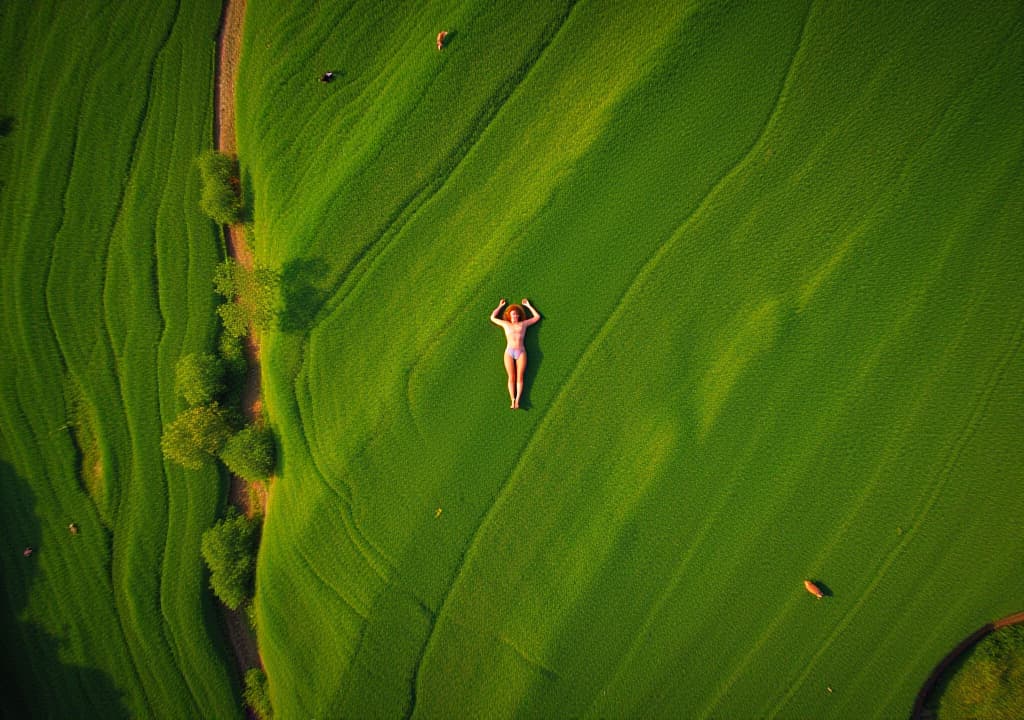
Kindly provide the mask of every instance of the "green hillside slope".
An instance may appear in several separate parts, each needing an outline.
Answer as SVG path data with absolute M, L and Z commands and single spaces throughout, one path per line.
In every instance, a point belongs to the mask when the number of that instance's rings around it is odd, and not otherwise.
M 220 8 L 209 4 L 14 3 L 0 8 L 0 114 L 6 119 L 0 147 L 0 237 L 4 261 L 0 274 L 0 519 L 4 664 L 3 712 L 9 717 L 234 717 L 241 711 L 199 553 L 200 537 L 217 513 L 224 490 L 218 472 L 187 472 L 164 463 L 159 446 L 161 427 L 184 403 L 174 395 L 174 364 L 179 355 L 211 346 L 215 327 L 210 277 L 222 251 L 215 227 L 198 213 L 198 178 L 192 158 L 210 142 L 213 53 Z M 36 553 L 24 559 L 21 548 L 31 545 Z
M 396 716 L 893 717 L 907 714 L 920 682 L 962 634 L 1022 604 L 1020 512 L 1024 310 L 1023 23 L 1018 3 L 966 9 L 939 3 L 887 8 L 817 3 L 425 3 L 387 10 L 374 3 L 288 9 L 255 0 L 249 3 L 239 93 L 240 153 L 254 201 L 258 257 L 283 272 L 285 291 L 281 329 L 264 344 L 265 403 L 282 441 L 282 465 L 271 495 L 258 571 L 260 642 L 276 710 L 285 717 Z M 546 318 L 529 333 L 526 410 L 509 412 L 501 359 L 503 339 L 486 317 L 501 296 L 530 298 Z M 821 582 L 831 597 L 817 602 L 801 588 L 805 577 Z M 440 29 L 451 31 L 443 53 L 433 45 Z

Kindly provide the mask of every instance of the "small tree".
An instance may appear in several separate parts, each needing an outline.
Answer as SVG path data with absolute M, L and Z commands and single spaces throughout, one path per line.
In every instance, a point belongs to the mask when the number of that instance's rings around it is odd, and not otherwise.
M 217 312 L 221 319 L 225 334 L 232 337 L 239 338 L 244 336 L 248 333 L 249 316 L 243 307 L 237 302 L 226 302 L 217 307 Z
M 176 366 L 176 389 L 191 406 L 208 404 L 225 390 L 225 365 L 223 360 L 217 356 L 207 353 L 191 353 L 180 358 Z
M 204 213 L 216 222 L 223 225 L 230 225 L 242 221 L 242 209 L 237 160 L 225 154 L 210 150 L 201 154 L 197 160 L 201 178 L 201 197 L 200 206 Z
M 231 434 L 231 429 L 228 414 L 217 402 L 208 405 L 193 407 L 183 412 L 164 429 L 161 444 L 165 457 L 189 469 L 200 469 L 209 463 L 219 452 Z
M 243 696 L 245 701 L 262 720 L 272 720 L 273 714 L 269 698 L 266 673 L 259 668 L 252 668 L 245 673 L 245 688 Z
M 258 331 L 270 330 L 273 326 L 278 314 L 280 287 L 280 275 L 275 271 L 259 265 L 250 270 L 243 267 L 235 260 L 229 258 L 218 266 L 214 275 L 214 290 L 228 301 L 218 309 L 227 332 L 242 336 L 250 323 Z
M 249 481 L 265 480 L 273 471 L 275 460 L 275 447 L 271 430 L 250 424 L 228 439 L 220 453 L 220 458 L 233 473 Z
M 203 534 L 201 542 L 201 553 L 211 573 L 210 584 L 215 595 L 229 608 L 234 610 L 252 594 L 255 566 L 255 558 L 258 524 L 242 515 L 232 505 L 226 516 Z

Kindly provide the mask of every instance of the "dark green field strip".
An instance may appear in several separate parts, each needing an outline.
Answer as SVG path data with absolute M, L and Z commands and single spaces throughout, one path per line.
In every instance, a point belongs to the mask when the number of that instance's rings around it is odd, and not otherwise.
M 13 50 L 25 72 L 11 75 L 27 79 L 4 96 L 17 98 L 18 127 L 11 135 L 18 176 L 0 197 L 1 219 L 14 261 L 2 275 L 5 315 L 3 377 L 16 396 L 5 393 L 0 413 L 13 465 L 36 509 L 27 522 L 40 524 L 35 574 L 25 582 L 23 622 L 11 627 L 27 660 L 19 687 L 24 701 L 52 703 L 49 715 L 62 716 L 68 707 L 105 716 L 235 716 L 239 710 L 198 552 L 199 537 L 217 512 L 223 487 L 217 472 L 187 474 L 164 466 L 159 449 L 160 427 L 178 408 L 173 391 L 173 366 L 179 354 L 210 346 L 215 328 L 209 279 L 220 253 L 212 226 L 195 210 L 198 195 L 192 158 L 209 140 L 213 40 L 220 8 L 180 8 L 172 4 L 154 8 L 79 7 L 74 14 L 53 8 L 34 10 L 31 35 Z M 66 397 L 78 396 L 95 429 L 102 486 L 94 507 L 80 485 L 79 460 L 69 440 Z M 69 520 L 81 525 L 79 537 L 66 532 Z M 60 658 L 47 648 L 63 643 Z M 3 535 L 13 539 L 19 532 L 13 525 Z

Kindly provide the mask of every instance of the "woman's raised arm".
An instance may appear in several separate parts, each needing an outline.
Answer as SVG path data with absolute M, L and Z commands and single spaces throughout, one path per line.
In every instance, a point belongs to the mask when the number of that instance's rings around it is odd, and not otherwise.
M 503 325 L 503 321 L 498 318 L 499 314 L 506 304 L 506 300 L 502 298 L 497 306 L 490 316 L 490 320 L 495 324 L 501 326 Z
M 528 299 L 524 298 L 522 301 L 523 305 L 530 310 L 533 316 L 525 321 L 527 325 L 531 325 L 536 323 L 541 319 L 541 315 L 530 303 Z

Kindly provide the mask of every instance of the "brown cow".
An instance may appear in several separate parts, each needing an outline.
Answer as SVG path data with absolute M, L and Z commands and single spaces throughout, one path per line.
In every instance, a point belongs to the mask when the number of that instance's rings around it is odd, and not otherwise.
M 810 580 L 804 580 L 804 586 L 806 590 L 817 598 L 820 599 L 824 597 L 824 594 L 820 587 Z

